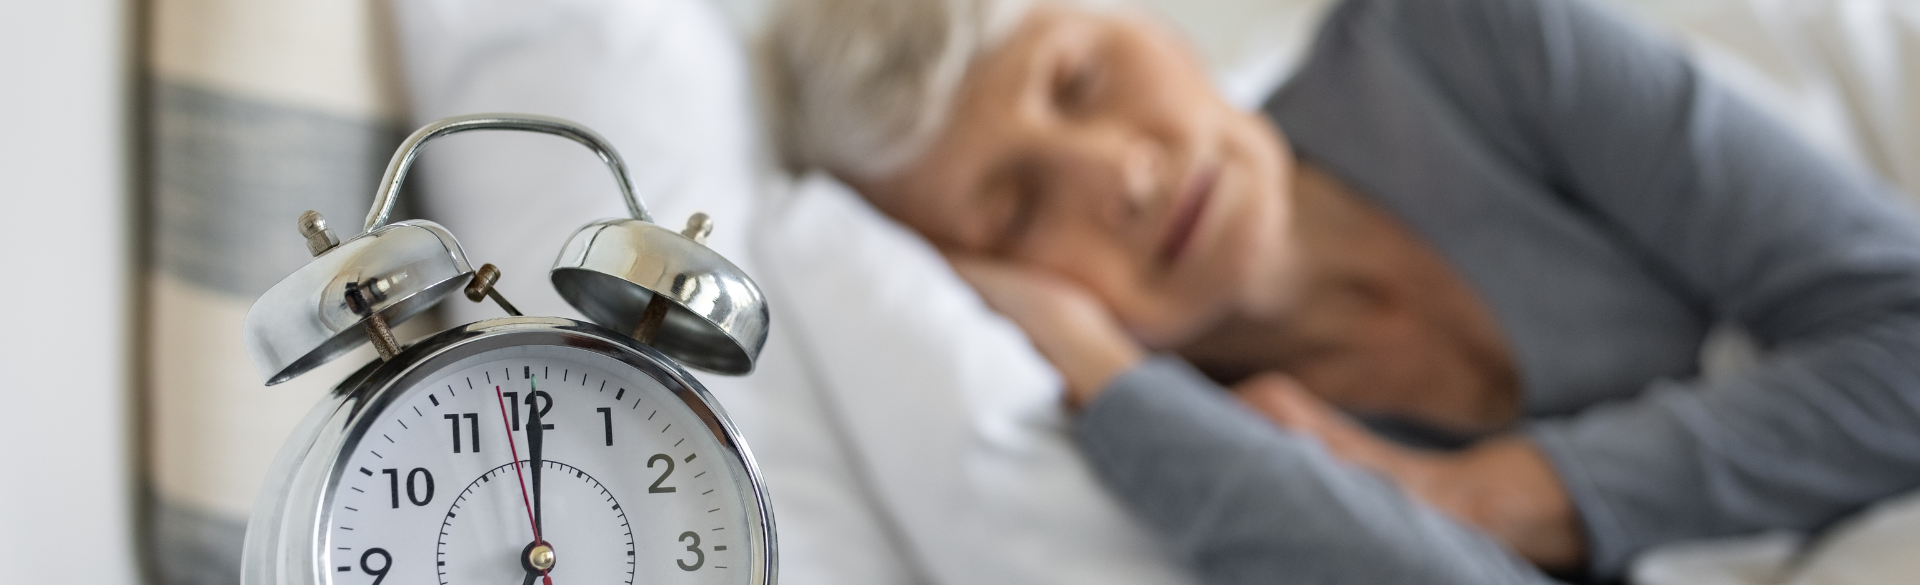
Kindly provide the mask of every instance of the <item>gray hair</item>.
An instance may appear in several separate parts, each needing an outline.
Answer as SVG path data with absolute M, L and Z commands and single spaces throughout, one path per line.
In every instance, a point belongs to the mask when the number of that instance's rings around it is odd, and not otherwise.
M 976 56 L 998 45 L 1023 17 L 1032 0 L 780 0 L 759 43 L 761 67 L 775 139 L 787 169 L 798 172 L 813 167 L 856 178 L 875 178 L 890 173 L 918 156 L 945 123 L 954 94 L 967 67 Z

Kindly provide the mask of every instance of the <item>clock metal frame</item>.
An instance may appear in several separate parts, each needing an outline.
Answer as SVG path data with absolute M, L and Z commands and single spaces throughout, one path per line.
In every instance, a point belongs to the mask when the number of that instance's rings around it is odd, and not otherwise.
M 661 352 L 599 325 L 557 317 L 510 317 L 487 320 L 448 329 L 405 348 L 391 359 L 370 363 L 340 383 L 308 413 L 275 459 L 249 521 L 243 553 L 242 580 L 243 585 L 317 585 L 328 583 L 330 554 L 324 533 L 331 520 L 333 497 L 350 455 L 375 421 L 400 396 L 448 363 L 493 350 L 513 346 L 548 345 L 580 349 L 608 357 L 648 374 L 693 411 L 717 440 L 737 477 L 744 478 L 753 500 L 748 508 L 751 584 L 770 585 L 777 581 L 777 545 L 774 519 L 765 483 L 751 452 L 720 405 L 694 377 Z

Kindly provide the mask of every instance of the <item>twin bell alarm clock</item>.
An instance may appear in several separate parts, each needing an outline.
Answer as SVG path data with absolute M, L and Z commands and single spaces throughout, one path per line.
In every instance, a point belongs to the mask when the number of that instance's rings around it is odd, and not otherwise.
M 287 381 L 369 342 L 380 355 L 335 387 L 297 427 L 272 466 L 246 531 L 242 574 L 245 585 L 586 584 L 775 584 L 776 529 L 766 491 L 749 450 L 716 400 L 682 366 L 728 375 L 748 374 L 766 340 L 770 317 L 762 292 L 740 269 L 702 243 L 712 223 L 697 213 L 682 232 L 656 225 L 631 186 L 623 161 L 602 137 L 579 125 L 545 116 L 483 114 L 438 120 L 411 135 L 392 158 L 361 234 L 341 243 L 317 213 L 306 212 L 297 223 L 314 259 L 267 291 L 247 313 L 243 335 L 253 363 L 267 386 Z M 631 217 L 597 221 L 572 234 L 549 275 L 557 292 L 591 321 L 521 315 L 493 286 L 501 275 L 491 264 L 473 268 L 451 232 L 430 220 L 387 222 L 406 174 L 423 145 L 439 137 L 468 130 L 519 130 L 559 135 L 589 147 L 612 170 Z M 506 316 L 455 327 L 402 346 L 390 329 L 455 294 L 496 303 Z

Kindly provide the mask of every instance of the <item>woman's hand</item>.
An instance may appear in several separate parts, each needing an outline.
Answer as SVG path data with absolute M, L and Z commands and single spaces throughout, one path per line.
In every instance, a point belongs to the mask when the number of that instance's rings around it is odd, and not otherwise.
M 1066 381 L 1068 405 L 1076 409 L 1088 403 L 1115 377 L 1144 359 L 1146 352 L 1126 332 L 1102 303 L 1079 287 L 1050 274 L 1004 262 L 972 257 L 948 256 L 958 274 L 972 285 L 989 305 L 1025 331 L 1034 345 L 1060 372 Z
M 1541 452 L 1525 436 L 1509 435 L 1486 440 L 1460 453 L 1423 452 L 1403 447 L 1378 438 L 1308 392 L 1298 381 L 1280 374 L 1265 374 L 1235 385 L 1232 390 L 1245 404 L 1288 429 L 1318 438 L 1338 458 L 1388 476 L 1411 496 L 1462 522 L 1480 528 L 1539 567 L 1550 570 L 1578 569 L 1585 561 L 1585 542 L 1574 510 L 1563 485 Z

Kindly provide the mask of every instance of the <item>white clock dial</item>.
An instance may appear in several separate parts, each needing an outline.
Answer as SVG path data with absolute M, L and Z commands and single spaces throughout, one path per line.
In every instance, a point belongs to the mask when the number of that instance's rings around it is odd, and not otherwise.
M 702 417 L 666 387 L 635 367 L 595 352 L 557 345 L 509 345 L 480 352 L 439 366 L 370 408 L 379 410 L 347 448 L 325 507 L 324 529 L 330 581 L 341 585 L 460 584 L 574 584 L 750 583 L 751 524 L 756 500 L 738 462 Z M 552 556 L 535 555 L 535 526 Z

